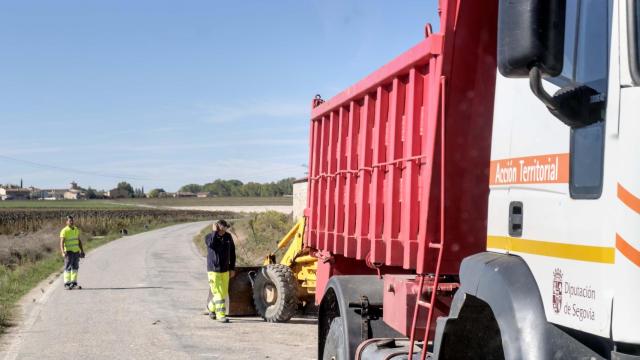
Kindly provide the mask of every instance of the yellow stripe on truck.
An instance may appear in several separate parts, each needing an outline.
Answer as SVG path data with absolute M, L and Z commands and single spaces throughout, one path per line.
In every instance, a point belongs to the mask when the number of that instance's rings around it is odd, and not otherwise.
M 580 245 L 516 238 L 504 236 L 493 236 L 489 235 L 487 238 L 487 249 L 501 249 L 510 252 L 531 254 L 559 258 L 591 262 L 610 264 L 615 264 L 615 247 L 605 247 Z

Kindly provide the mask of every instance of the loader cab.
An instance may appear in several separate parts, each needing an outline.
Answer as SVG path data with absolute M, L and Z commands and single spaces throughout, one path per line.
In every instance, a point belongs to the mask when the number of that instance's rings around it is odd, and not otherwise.
M 618 348 L 640 343 L 640 334 L 637 330 L 640 314 L 635 305 L 640 294 L 640 151 L 640 123 L 637 118 L 640 107 L 640 27 L 640 5 L 638 1 L 590 0 L 572 0 L 558 1 L 531 0 L 527 1 L 500 1 L 497 72 L 490 171 L 490 187 L 487 244 L 488 251 L 515 255 L 524 259 L 535 279 L 547 320 L 559 327 L 575 332 L 574 336 L 588 338 L 591 343 L 612 343 Z

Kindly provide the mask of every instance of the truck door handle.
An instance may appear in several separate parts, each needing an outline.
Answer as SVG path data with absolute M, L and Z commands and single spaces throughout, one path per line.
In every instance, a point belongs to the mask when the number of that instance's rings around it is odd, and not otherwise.
M 509 207 L 509 235 L 515 237 L 521 237 L 523 228 L 523 203 L 519 201 L 511 201 Z

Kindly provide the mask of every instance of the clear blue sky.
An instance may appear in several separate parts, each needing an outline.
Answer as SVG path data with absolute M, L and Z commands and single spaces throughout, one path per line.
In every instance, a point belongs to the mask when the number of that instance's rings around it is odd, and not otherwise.
M 219 178 L 261 182 L 303 176 L 308 158 L 308 128 L 311 98 L 317 93 L 329 98 L 422 40 L 425 22 L 437 23 L 437 0 L 409 1 L 275 1 L 133 1 L 0 1 L 0 183 L 18 183 L 22 177 L 26 186 L 64 187 L 73 179 L 81 185 L 107 190 L 123 179 L 148 190 L 159 186 L 170 192 L 187 183 L 204 183 Z

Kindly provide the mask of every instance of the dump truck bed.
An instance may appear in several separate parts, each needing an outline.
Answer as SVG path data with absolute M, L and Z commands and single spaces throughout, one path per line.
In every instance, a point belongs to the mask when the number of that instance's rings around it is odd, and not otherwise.
M 427 244 L 440 236 L 440 196 L 444 193 L 445 247 L 442 265 L 442 273 L 457 274 L 460 261 L 466 256 L 485 250 L 489 162 L 495 76 L 495 24 L 483 24 L 479 18 L 473 16 L 474 6 L 466 6 L 455 22 L 441 21 L 445 25 L 438 34 L 431 34 L 411 49 L 328 101 L 314 100 L 311 121 L 306 245 L 321 252 L 371 264 L 415 270 L 419 273 L 426 273 L 436 259 Z M 438 132 L 443 121 L 447 126 L 443 138 Z M 440 163 L 442 147 L 447 155 L 444 164 Z M 444 190 L 440 186 L 440 178 L 444 178 Z

